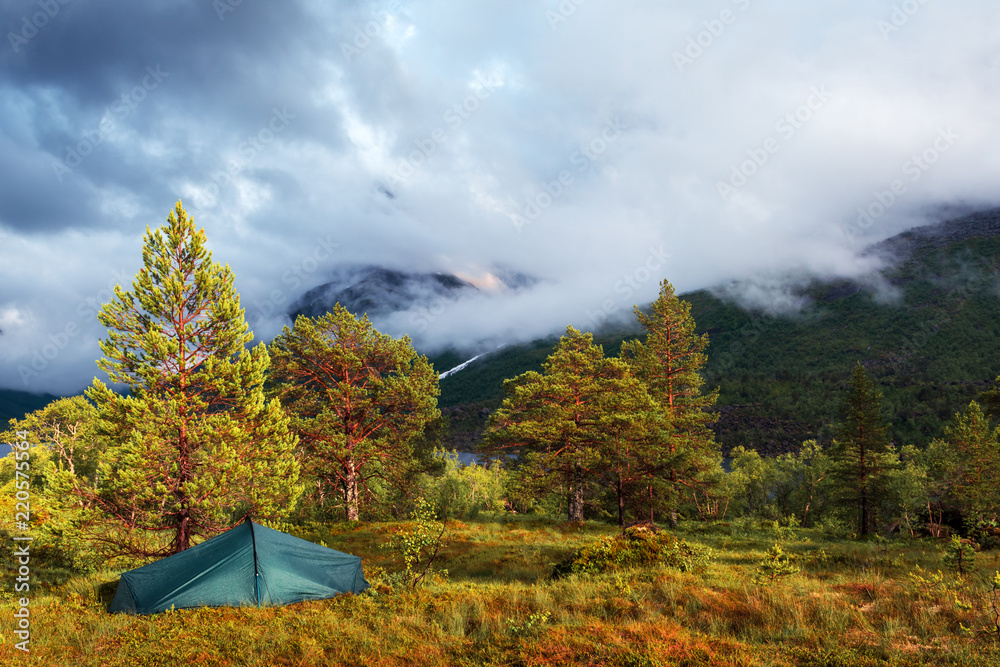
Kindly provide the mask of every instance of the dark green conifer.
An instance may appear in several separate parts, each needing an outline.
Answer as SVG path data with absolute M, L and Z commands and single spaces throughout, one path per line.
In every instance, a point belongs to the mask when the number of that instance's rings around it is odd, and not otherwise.
M 841 408 L 841 421 L 836 430 L 836 435 L 831 452 L 834 461 L 833 476 L 838 482 L 839 492 L 843 500 L 857 507 L 859 536 L 866 536 L 873 530 L 875 502 L 884 489 L 884 472 L 890 468 L 893 460 L 888 428 L 882 413 L 882 396 L 862 364 L 858 362 L 853 370 L 848 390 Z

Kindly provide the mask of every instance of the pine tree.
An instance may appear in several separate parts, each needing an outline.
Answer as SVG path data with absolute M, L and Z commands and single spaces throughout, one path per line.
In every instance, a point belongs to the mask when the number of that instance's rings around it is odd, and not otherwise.
M 710 425 L 715 418 L 708 410 L 717 402 L 718 390 L 702 393 L 703 380 L 700 371 L 707 361 L 705 350 L 709 343 L 708 334 L 696 335 L 696 323 L 690 312 L 690 304 L 677 298 L 671 284 L 665 279 L 661 284 L 660 294 L 648 315 L 636 307 L 635 314 L 646 333 L 645 341 L 629 341 L 623 344 L 621 355 L 659 403 L 671 427 L 671 434 L 663 456 L 657 461 L 651 461 L 647 476 L 651 521 L 658 489 L 666 498 L 671 526 L 677 525 L 677 510 L 682 488 L 698 486 L 700 477 L 717 465 L 718 449 Z
M 604 472 L 602 477 L 613 490 L 617 502 L 618 524 L 624 529 L 627 515 L 636 519 L 641 516 L 644 497 L 643 491 L 648 481 L 649 471 L 663 464 L 669 456 L 670 431 L 666 416 L 641 382 L 629 373 L 626 365 L 626 373 L 608 397 L 608 406 L 601 414 L 597 427 L 604 435 L 601 446 Z
M 163 227 L 144 233 L 143 266 L 129 290 L 116 286 L 114 300 L 102 307 L 98 320 L 108 328 L 108 339 L 100 341 L 104 358 L 97 362 L 113 382 L 127 385 L 130 395 L 120 395 L 97 379 L 86 393 L 98 410 L 101 430 L 108 442 L 100 463 L 92 501 L 112 522 L 102 537 L 126 552 L 146 556 L 176 553 L 190 547 L 194 538 L 218 533 L 243 516 L 276 517 L 285 514 L 298 495 L 298 465 L 294 458 L 295 440 L 279 402 L 264 400 L 263 385 L 270 358 L 263 344 L 247 350 L 252 337 L 234 288 L 232 270 L 213 261 L 203 230 L 196 229 L 179 201 Z M 159 535 L 170 535 L 167 547 Z
M 837 480 L 841 497 L 857 507 L 859 535 L 866 536 L 872 531 L 874 519 L 873 512 L 877 497 L 883 490 L 884 481 L 882 474 L 891 466 L 892 454 L 887 425 L 882 414 L 882 395 L 860 362 L 853 369 L 849 388 L 841 408 L 842 420 L 836 430 L 837 437 L 831 449 L 831 456 L 834 460 L 833 475 Z
M 299 435 L 308 474 L 318 480 L 321 486 L 337 490 L 343 500 L 347 520 L 359 519 L 360 494 L 372 477 L 392 477 L 393 471 L 408 466 L 413 455 L 413 444 L 440 415 L 437 407 L 438 377 L 425 357 L 416 353 L 407 337 L 397 340 L 376 331 L 366 316 L 359 319 L 337 303 L 333 312 L 315 319 L 301 316 L 271 343 L 273 391 L 291 413 L 294 431 Z
M 929 462 L 940 496 L 962 512 L 970 523 L 978 519 L 996 518 L 1000 508 L 1000 429 L 991 429 L 987 418 L 977 402 L 973 401 L 963 411 L 956 413 L 950 424 L 945 427 L 945 438 L 932 441 L 925 453 L 925 457 Z
M 583 521 L 586 488 L 610 467 L 616 471 L 620 508 L 623 503 L 624 484 L 628 481 L 622 452 L 638 429 L 656 427 L 639 425 L 643 419 L 655 419 L 654 405 L 620 360 L 604 357 L 603 349 L 593 343 L 593 336 L 569 327 L 543 365 L 543 373 L 529 372 L 504 382 L 505 399 L 501 407 L 491 415 L 483 448 L 489 455 L 511 447 L 520 450 L 520 470 L 522 477 L 538 490 L 566 489 L 569 521 Z

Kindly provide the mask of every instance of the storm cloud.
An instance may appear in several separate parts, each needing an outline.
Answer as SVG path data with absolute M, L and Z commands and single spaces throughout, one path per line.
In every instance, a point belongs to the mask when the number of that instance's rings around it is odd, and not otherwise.
M 347 265 L 375 265 L 403 271 L 452 273 L 480 287 L 473 296 L 396 314 L 381 322 L 391 334 L 409 334 L 428 350 L 451 344 L 471 352 L 576 326 L 589 330 L 654 298 L 663 277 L 683 291 L 761 276 L 751 300 L 787 299 L 781 276 L 871 276 L 879 264 L 863 247 L 951 210 L 985 208 L 999 201 L 1000 8 L 987 0 L 947 3 L 928 0 L 804 3 L 751 0 L 609 2 L 604 0 L 365 2 L 158 1 L 149 3 L 0 0 L 0 366 L 0 386 L 33 391 L 78 392 L 97 372 L 98 310 L 117 282 L 127 286 L 139 267 L 143 231 L 161 224 L 178 199 L 205 229 L 216 260 L 232 265 L 248 317 L 262 340 L 277 334 L 292 303 Z M 504 289 L 502 272 L 537 278 L 530 289 Z

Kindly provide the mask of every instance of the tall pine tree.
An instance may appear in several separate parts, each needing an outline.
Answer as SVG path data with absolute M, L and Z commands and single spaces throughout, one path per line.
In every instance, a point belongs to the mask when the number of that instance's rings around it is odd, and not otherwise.
M 323 486 L 337 491 L 343 500 L 347 520 L 359 519 L 360 494 L 372 477 L 391 478 L 395 470 L 405 469 L 413 455 L 413 443 L 439 415 L 436 398 L 439 394 L 438 377 L 425 357 L 416 353 L 407 337 L 398 340 L 376 331 L 367 317 L 356 318 L 338 303 L 333 311 L 315 319 L 301 316 L 271 342 L 273 392 L 288 408 L 301 443 L 307 472 Z
M 198 536 L 206 537 L 227 528 L 242 516 L 276 517 L 285 514 L 298 495 L 298 465 L 294 457 L 295 436 L 289 431 L 288 419 L 277 401 L 265 401 L 263 388 L 269 357 L 263 344 L 247 349 L 253 338 L 240 307 L 230 268 L 213 261 L 204 236 L 178 202 L 164 227 L 144 234 L 143 266 L 129 290 L 116 286 L 114 299 L 100 310 L 99 321 L 108 328 L 108 339 L 100 341 L 104 358 L 97 363 L 113 382 L 127 385 L 130 395 L 120 395 L 97 379 L 86 393 L 98 409 L 101 430 L 108 442 L 100 463 L 92 501 L 113 522 L 102 535 L 126 552 L 148 556 L 174 553 L 187 549 Z
M 529 372 L 504 382 L 505 399 L 501 407 L 491 415 L 483 448 L 490 455 L 511 447 L 520 450 L 520 471 L 522 478 L 539 491 L 565 490 L 568 521 L 583 521 L 587 488 L 611 468 L 619 496 L 620 516 L 624 516 L 624 487 L 630 480 L 626 461 L 622 458 L 630 439 L 640 432 L 645 436 L 660 425 L 656 420 L 655 407 L 642 386 L 630 377 L 628 367 L 618 359 L 605 358 L 602 348 L 594 344 L 592 335 L 569 328 L 543 366 L 543 373 Z
M 882 413 L 882 396 L 862 364 L 858 362 L 853 370 L 848 390 L 841 408 L 842 419 L 836 430 L 836 435 L 831 452 L 834 462 L 832 470 L 833 476 L 837 481 L 840 497 L 857 509 L 859 535 L 864 536 L 870 534 L 874 524 L 874 510 L 878 496 L 883 492 L 885 480 L 883 474 L 893 463 L 888 427 Z
M 671 427 L 671 434 L 661 457 L 649 464 L 647 475 L 647 486 L 651 520 L 658 496 L 663 495 L 671 525 L 677 525 L 677 509 L 683 489 L 698 487 L 702 475 L 718 464 L 718 448 L 710 426 L 715 417 L 708 411 L 717 401 L 717 389 L 707 393 L 702 392 L 704 381 L 700 372 L 707 360 L 706 349 L 709 343 L 707 334 L 698 335 L 689 304 L 677 297 L 673 287 L 667 280 L 662 280 L 659 296 L 648 315 L 636 307 L 635 314 L 646 333 L 645 341 L 630 341 L 623 344 L 621 355 L 659 403 Z

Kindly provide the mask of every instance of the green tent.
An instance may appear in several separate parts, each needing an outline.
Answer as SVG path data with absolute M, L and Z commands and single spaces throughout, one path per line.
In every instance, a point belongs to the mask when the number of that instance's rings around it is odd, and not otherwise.
M 348 592 L 359 593 L 369 587 L 363 575 L 360 558 L 312 543 L 249 521 L 245 521 L 230 530 L 184 551 L 123 574 L 108 611 L 141 614 L 157 613 L 172 608 L 279 605 L 308 600 L 324 599 Z

